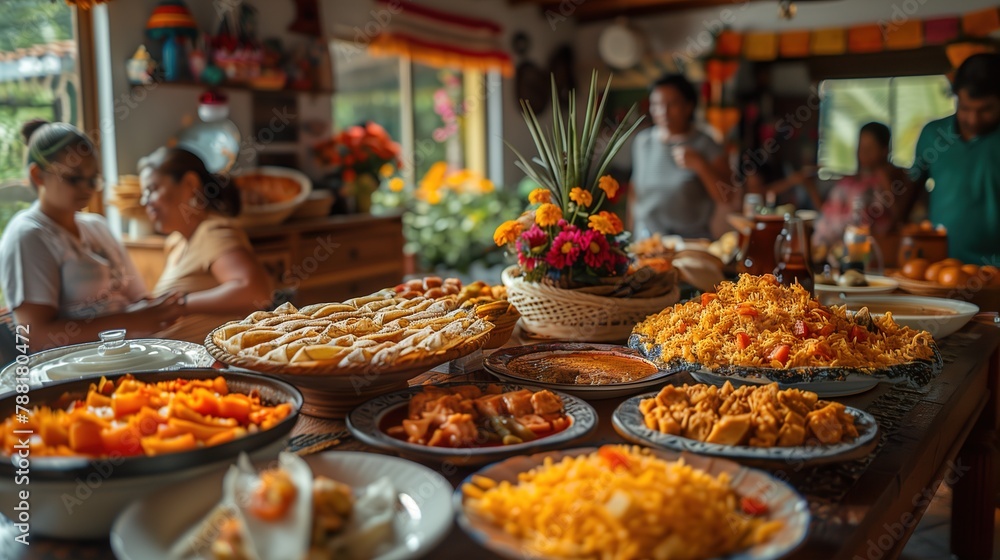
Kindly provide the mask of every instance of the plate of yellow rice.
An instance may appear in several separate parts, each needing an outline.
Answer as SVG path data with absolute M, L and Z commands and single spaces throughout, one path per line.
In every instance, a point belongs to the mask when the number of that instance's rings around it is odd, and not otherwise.
M 807 502 L 793 488 L 762 471 L 744 467 L 728 460 L 622 445 L 606 445 L 599 448 L 586 448 L 514 457 L 485 468 L 465 480 L 454 493 L 459 525 L 481 545 L 506 558 L 632 560 L 645 559 L 698 560 L 724 557 L 729 560 L 760 560 L 781 558 L 797 548 L 807 536 L 810 518 Z
M 890 313 L 879 315 L 847 312 L 844 306 L 825 307 L 800 285 L 783 286 L 770 274 L 760 276 L 742 275 L 737 282 L 723 282 L 716 292 L 702 294 L 701 298 L 675 305 L 647 318 L 635 327 L 629 341 L 630 346 L 664 369 L 677 369 L 760 382 L 780 382 L 784 388 L 790 384 L 811 383 L 801 387 L 824 394 L 822 385 L 867 379 L 869 388 L 880 380 L 907 382 L 918 386 L 924 384 L 941 370 L 942 359 L 930 333 L 896 324 Z

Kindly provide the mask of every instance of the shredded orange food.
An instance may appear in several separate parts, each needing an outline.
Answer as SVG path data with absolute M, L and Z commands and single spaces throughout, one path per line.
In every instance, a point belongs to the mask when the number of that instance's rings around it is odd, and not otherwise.
M 880 368 L 931 359 L 934 353 L 931 334 L 895 324 L 890 313 L 871 317 L 877 329 L 873 332 L 847 315 L 845 306 L 824 307 L 798 284 L 788 287 L 780 285 L 773 275 L 754 276 L 742 275 L 737 283 L 723 282 L 716 293 L 706 293 L 699 299 L 676 305 L 646 319 L 635 327 L 633 333 L 641 335 L 647 351 L 658 345 L 663 362 L 679 360 L 712 368 L 723 366 L 768 367 L 782 369 L 797 367 Z
M 518 475 L 517 482 L 497 481 L 477 475 L 462 487 L 465 509 L 521 541 L 525 557 L 568 558 L 592 560 L 630 560 L 649 559 L 696 560 L 720 557 L 769 541 L 783 528 L 783 522 L 770 509 L 763 495 L 739 495 L 728 472 L 714 475 L 685 463 L 683 459 L 668 462 L 639 447 L 605 445 L 596 452 L 555 461 L 548 456 L 542 465 Z
M 2 432 L 4 453 L 13 455 L 26 430 L 31 430 L 30 447 L 32 456 L 86 456 L 90 457 L 156 455 L 183 451 L 225 443 L 257 431 L 270 429 L 292 413 L 292 405 L 288 403 L 265 407 L 256 391 L 249 394 L 231 393 L 224 378 L 196 380 L 179 379 L 156 383 L 143 383 L 128 375 L 113 382 L 104 378 L 91 385 L 85 398 L 75 400 L 57 408 L 36 406 L 28 416 L 28 422 L 22 424 L 14 414 L 4 421 Z

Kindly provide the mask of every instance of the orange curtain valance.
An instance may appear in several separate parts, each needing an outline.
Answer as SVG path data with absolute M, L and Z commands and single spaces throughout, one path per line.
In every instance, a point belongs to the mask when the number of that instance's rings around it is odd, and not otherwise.
M 370 43 L 368 51 L 375 55 L 394 56 L 403 56 L 428 66 L 457 68 L 465 70 L 498 71 L 507 76 L 513 75 L 513 67 L 510 55 L 501 47 L 502 28 L 493 22 L 445 12 L 410 2 L 400 2 L 396 0 L 376 0 L 378 5 L 396 12 L 386 26 Z

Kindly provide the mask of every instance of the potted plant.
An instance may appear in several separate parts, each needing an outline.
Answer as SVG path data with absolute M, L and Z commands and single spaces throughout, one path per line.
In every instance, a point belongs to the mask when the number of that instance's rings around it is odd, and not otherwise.
M 487 267 L 501 264 L 505 261 L 502 252 L 493 244 L 492 235 L 504 216 L 516 211 L 520 204 L 515 193 L 496 188 L 492 182 L 478 173 L 465 169 L 450 169 L 445 162 L 436 162 L 415 185 L 409 185 L 401 177 L 386 179 L 372 197 L 372 212 L 377 215 L 403 210 L 403 229 L 406 242 L 404 252 L 418 261 L 421 269 L 431 271 L 440 266 L 450 271 L 467 272 L 475 262 Z
M 619 183 L 606 173 L 612 160 L 639 124 L 635 105 L 606 137 L 602 128 L 610 79 L 599 101 L 596 72 L 592 76 L 586 110 L 579 125 L 574 95 L 569 96 L 568 113 L 563 115 L 556 86 L 552 86 L 553 123 L 550 131 L 544 131 L 530 105 L 522 100 L 523 115 L 537 149 L 537 157 L 529 159 L 513 148 L 519 168 L 541 187 L 531 192 L 528 210 L 519 219 L 505 221 L 494 232 L 494 243 L 511 248 L 519 263 L 505 270 L 503 277 L 511 301 L 521 314 L 524 327 L 534 334 L 562 339 L 588 341 L 616 341 L 626 339 L 634 324 L 678 301 L 675 270 L 633 269 L 625 249 L 629 235 L 616 213 L 603 209 L 606 203 L 617 194 Z
M 384 128 L 376 123 L 369 122 L 362 126 L 353 126 L 344 130 L 330 138 L 316 144 L 314 150 L 319 162 L 340 175 L 341 187 L 337 194 L 342 198 L 352 201 L 356 212 L 366 213 L 370 211 L 371 197 L 383 178 L 387 178 L 395 174 L 402 166 L 400 158 L 400 146 L 392 140 Z

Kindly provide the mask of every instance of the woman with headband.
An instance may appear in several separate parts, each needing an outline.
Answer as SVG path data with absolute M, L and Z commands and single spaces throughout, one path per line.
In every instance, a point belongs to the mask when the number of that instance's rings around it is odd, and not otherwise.
M 38 200 L 11 220 L 0 240 L 0 287 L 17 324 L 30 328 L 30 346 L 33 351 L 59 346 L 97 340 L 99 331 L 126 328 L 130 337 L 151 335 L 173 322 L 184 310 L 182 295 L 172 294 L 150 301 L 142 280 L 124 249 L 113 236 L 104 218 L 97 214 L 81 213 L 99 187 L 99 171 L 94 145 L 86 135 L 71 125 L 33 120 L 22 126 L 22 134 L 28 147 L 26 166 L 31 185 L 37 190 Z

